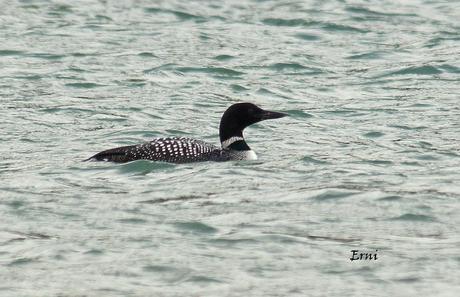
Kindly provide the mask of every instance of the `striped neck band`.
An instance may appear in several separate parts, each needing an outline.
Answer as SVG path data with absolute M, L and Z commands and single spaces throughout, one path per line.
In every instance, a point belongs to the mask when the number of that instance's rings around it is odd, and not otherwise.
M 244 140 L 244 138 L 239 136 L 234 136 L 227 139 L 221 143 L 223 149 L 227 149 L 229 146 L 235 142 Z

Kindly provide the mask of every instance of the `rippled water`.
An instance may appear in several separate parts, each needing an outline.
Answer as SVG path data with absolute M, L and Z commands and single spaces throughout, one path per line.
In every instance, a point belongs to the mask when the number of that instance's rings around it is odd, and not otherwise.
M 428 296 L 454 296 L 460 288 L 459 210 L 460 184 L 460 5 L 458 1 L 79 1 L 0 1 L 0 115 L 0 296 L 404 296 L 424 294 Z M 159 136 L 190 136 L 218 144 L 219 117 L 228 105 L 247 100 L 268 109 L 288 112 L 290 117 L 255 125 L 245 130 L 249 145 L 259 154 L 259 161 L 176 165 L 139 161 L 126 164 L 86 163 L 80 161 L 103 149 L 140 142 Z M 351 251 L 377 252 L 378 260 L 350 261 Z

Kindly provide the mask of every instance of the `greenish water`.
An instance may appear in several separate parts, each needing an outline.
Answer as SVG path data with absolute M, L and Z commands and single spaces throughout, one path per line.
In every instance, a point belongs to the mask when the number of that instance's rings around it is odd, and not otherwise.
M 456 296 L 460 288 L 460 204 L 460 3 L 456 1 L 228 1 L 39 1 L 0 1 L 0 229 L 0 296 L 392 296 Z M 159 136 L 190 136 L 218 144 L 218 125 L 222 111 L 234 102 L 250 101 L 264 108 L 290 113 L 288 118 L 260 123 L 246 130 L 247 143 L 258 153 L 259 161 L 176 165 L 139 161 L 127 164 L 87 163 L 80 161 L 103 149 L 140 142 Z M 350 261 L 351 251 L 377 252 L 378 260 Z

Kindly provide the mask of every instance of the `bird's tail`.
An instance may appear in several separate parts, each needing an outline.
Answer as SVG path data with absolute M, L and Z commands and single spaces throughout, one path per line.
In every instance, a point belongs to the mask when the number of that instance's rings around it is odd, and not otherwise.
M 129 152 L 134 146 L 123 146 L 125 147 L 120 147 L 107 150 L 100 152 L 87 159 L 83 160 L 84 161 L 107 161 L 116 162 L 120 163 L 127 162 L 134 160 L 130 155 Z

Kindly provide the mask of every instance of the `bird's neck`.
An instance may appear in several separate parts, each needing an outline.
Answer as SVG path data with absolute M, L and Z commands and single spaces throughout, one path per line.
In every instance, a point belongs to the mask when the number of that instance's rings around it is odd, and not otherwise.
M 234 135 L 227 138 L 228 139 L 221 140 L 222 149 L 236 150 L 239 151 L 247 151 L 251 150 L 250 148 L 245 141 L 244 137 L 243 136 L 241 132 L 239 135 Z

